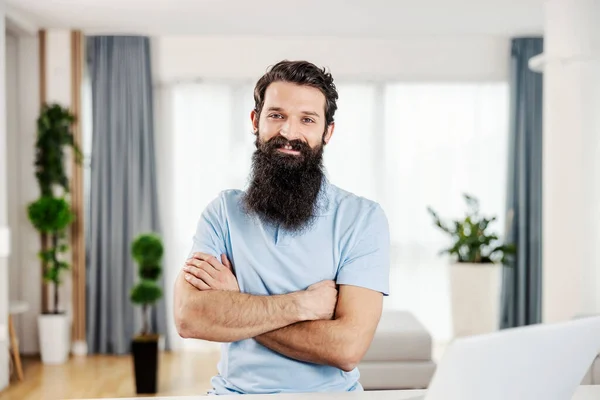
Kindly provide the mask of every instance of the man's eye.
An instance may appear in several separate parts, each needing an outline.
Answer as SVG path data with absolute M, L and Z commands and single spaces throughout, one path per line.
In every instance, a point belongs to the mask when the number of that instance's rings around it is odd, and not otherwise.
M 282 118 L 281 114 L 270 114 L 269 117 L 274 118 Z
M 304 122 L 307 123 L 314 123 L 314 120 L 310 118 L 306 117 L 308 118 L 304 118 Z

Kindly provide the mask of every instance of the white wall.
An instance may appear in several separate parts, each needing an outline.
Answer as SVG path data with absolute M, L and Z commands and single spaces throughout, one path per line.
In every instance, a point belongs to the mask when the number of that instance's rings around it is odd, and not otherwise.
M 355 79 L 366 80 L 487 80 L 506 80 L 508 75 L 510 44 L 509 38 L 483 37 L 414 37 L 403 39 L 295 38 L 239 37 L 163 36 L 153 38 L 154 78 L 161 83 L 198 78 L 255 80 L 272 64 L 282 59 L 306 59 L 319 65 L 329 67 L 337 80 Z
M 600 13 L 600 1 L 553 0 L 546 3 L 545 10 L 544 75 L 543 155 L 544 169 L 542 235 L 544 239 L 543 254 L 543 322 L 554 322 L 566 320 L 579 316 L 600 313 L 600 206 L 600 102 L 600 27 L 597 23 L 597 18 Z
M 41 270 L 37 254 L 40 245 L 39 236 L 29 221 L 27 215 L 27 205 L 38 197 L 39 192 L 35 178 L 34 163 L 35 158 L 34 149 L 36 133 L 36 120 L 39 110 L 39 69 L 38 38 L 24 32 L 16 38 L 17 59 L 13 60 L 16 70 L 9 85 L 14 93 L 14 100 L 8 104 L 10 127 L 8 133 L 8 169 L 10 173 L 8 177 L 9 194 L 8 203 L 9 224 L 12 233 L 10 265 L 9 271 L 11 284 L 10 299 L 24 301 L 29 305 L 29 311 L 14 318 L 21 350 L 25 355 L 38 353 L 37 317 L 41 309 Z
M 12 57 L 7 71 L 10 77 L 7 83 L 7 121 L 8 125 L 7 136 L 7 169 L 9 173 L 7 178 L 8 196 L 7 202 L 8 222 L 11 232 L 11 252 L 9 260 L 9 275 L 10 287 L 8 291 L 10 300 L 20 300 L 28 303 L 29 311 L 14 317 L 15 326 L 21 352 L 27 354 L 38 354 L 37 317 L 40 311 L 41 299 L 41 271 L 37 253 L 39 249 L 39 236 L 28 220 L 27 213 L 27 205 L 38 197 L 38 190 L 34 172 L 34 146 L 36 134 L 36 121 L 39 111 L 39 62 L 37 25 L 8 7 L 6 15 L 6 28 L 15 37 L 10 44 Z
M 6 140 L 6 128 L 5 89 L 5 5 L 3 0 L 0 0 L 0 241 L 4 241 L 8 240 L 7 227 L 7 185 L 6 180 L 7 174 L 6 153 L 7 155 Z M 0 391 L 8 385 L 9 375 L 8 352 L 6 351 L 7 345 L 8 299 L 8 283 L 7 258 L 6 243 L 0 243 L 0 254 Z
M 47 102 L 57 102 L 64 106 L 71 107 L 71 30 L 49 29 L 46 34 L 46 90 Z

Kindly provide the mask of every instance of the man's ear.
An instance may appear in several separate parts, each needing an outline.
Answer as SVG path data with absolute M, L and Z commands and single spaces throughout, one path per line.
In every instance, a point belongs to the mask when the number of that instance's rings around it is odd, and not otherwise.
M 323 140 L 324 144 L 328 144 L 328 143 L 330 140 L 335 128 L 335 123 L 331 123 L 327 128 L 327 129 L 323 137 Z
M 252 122 L 253 132 L 256 135 L 258 132 L 259 120 L 259 116 L 256 110 L 252 110 L 250 114 L 251 122 Z

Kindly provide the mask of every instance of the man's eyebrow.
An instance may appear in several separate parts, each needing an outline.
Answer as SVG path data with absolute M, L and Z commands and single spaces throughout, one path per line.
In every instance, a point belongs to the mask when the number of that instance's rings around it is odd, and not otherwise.
M 318 118 L 320 118 L 320 116 L 317 112 L 311 111 L 303 111 L 303 114 L 308 115 L 314 116 Z
M 322 117 L 316 112 L 314 111 L 302 111 L 302 114 L 307 115 L 314 116 L 318 118 Z M 280 112 L 284 111 L 283 108 L 274 106 L 272 106 L 267 108 L 267 111 L 273 111 Z

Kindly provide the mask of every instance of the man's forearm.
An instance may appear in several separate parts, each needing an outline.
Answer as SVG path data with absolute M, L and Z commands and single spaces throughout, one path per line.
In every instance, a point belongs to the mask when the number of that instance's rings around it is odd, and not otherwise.
M 321 320 L 301 322 L 270 332 L 254 337 L 258 342 L 276 352 L 297 360 L 333 366 L 349 372 L 354 368 L 362 355 L 357 353 L 355 343 L 359 342 L 358 337 L 360 330 L 348 326 L 343 320 Z
M 198 291 L 186 282 L 179 276 L 176 285 L 175 308 L 174 312 L 178 331 L 182 337 L 200 339 L 219 342 L 231 342 L 249 338 L 290 325 L 305 319 L 298 304 L 300 294 L 296 293 L 274 296 L 257 296 L 231 291 Z
M 360 362 L 370 345 L 380 318 L 382 309 L 382 293 L 363 288 L 349 285 L 339 285 L 339 296 L 334 317 L 330 319 L 297 323 L 275 331 L 266 333 L 255 338 L 260 343 L 274 351 L 294 359 L 337 367 L 345 371 L 350 371 Z

